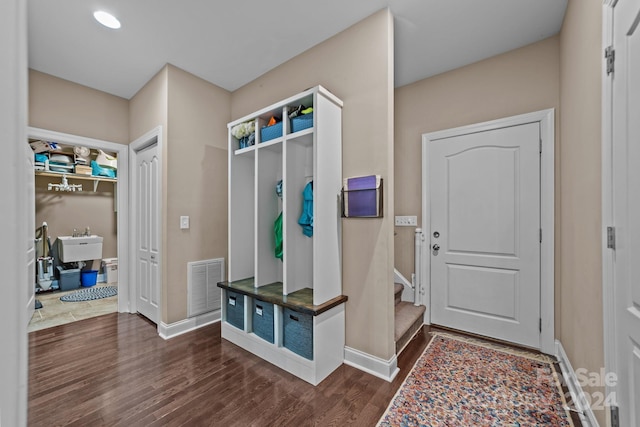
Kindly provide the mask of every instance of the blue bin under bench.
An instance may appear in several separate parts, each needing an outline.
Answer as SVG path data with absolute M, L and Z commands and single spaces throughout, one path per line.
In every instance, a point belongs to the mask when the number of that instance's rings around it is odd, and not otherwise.
M 316 385 L 342 364 L 344 359 L 345 332 L 344 327 L 346 295 L 339 295 L 319 305 L 313 305 L 313 289 L 305 288 L 283 295 L 283 283 L 279 282 L 256 287 L 253 277 L 231 282 L 221 282 L 217 284 L 227 296 L 227 321 L 221 324 L 221 337 L 231 342 L 312 384 Z M 247 300 L 245 319 L 250 319 L 246 330 L 233 323 L 232 317 L 239 306 L 239 302 L 244 295 Z M 235 304 L 229 305 L 229 296 L 236 295 Z M 238 310 L 235 315 L 239 318 L 244 311 Z
M 242 294 L 227 290 L 226 293 L 226 322 L 234 326 L 239 329 L 244 330 L 244 295 Z
M 303 313 L 295 311 L 285 307 L 284 310 L 284 326 L 283 341 L 284 347 L 303 357 L 313 361 L 313 316 Z
M 271 343 L 274 343 L 274 305 L 270 303 L 254 299 L 253 298 L 252 308 L 253 306 L 252 317 L 252 325 L 254 333 L 261 338 Z

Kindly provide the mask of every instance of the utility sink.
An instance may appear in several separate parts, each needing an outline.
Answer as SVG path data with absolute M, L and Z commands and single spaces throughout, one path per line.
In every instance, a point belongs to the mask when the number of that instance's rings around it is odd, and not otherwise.
M 103 237 L 95 235 L 89 236 L 80 236 L 76 237 L 70 236 L 59 236 L 59 252 L 60 260 L 65 263 L 93 260 L 102 258 L 102 251 Z

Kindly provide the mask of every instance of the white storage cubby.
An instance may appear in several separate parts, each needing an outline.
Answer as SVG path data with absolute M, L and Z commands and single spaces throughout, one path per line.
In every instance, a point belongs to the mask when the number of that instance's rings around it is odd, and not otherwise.
M 347 298 L 342 295 L 341 274 L 341 239 L 339 198 L 342 182 L 341 110 L 343 102 L 319 85 L 229 124 L 229 242 L 228 281 L 220 283 L 224 299 L 228 291 L 244 294 L 245 319 L 243 331 L 227 324 L 223 305 L 222 336 L 315 385 L 342 363 L 344 348 L 344 303 Z M 283 346 L 284 308 L 313 317 L 313 326 L 308 335 L 313 344 L 313 358 L 309 360 Z M 264 340 L 251 332 L 251 309 L 254 299 L 274 304 L 274 344 Z M 313 237 L 305 236 L 298 222 L 303 208 L 303 190 L 310 181 L 313 186 Z M 310 127 L 292 133 L 288 109 L 302 105 L 313 108 L 313 116 L 304 117 Z M 231 128 L 247 121 L 255 123 L 255 144 L 240 149 L 240 141 L 232 135 Z M 261 130 L 272 116 L 282 120 L 282 135 L 262 143 Z M 274 223 L 281 212 L 282 218 L 283 260 L 275 257 Z M 276 195 L 276 184 L 282 179 L 282 199 Z

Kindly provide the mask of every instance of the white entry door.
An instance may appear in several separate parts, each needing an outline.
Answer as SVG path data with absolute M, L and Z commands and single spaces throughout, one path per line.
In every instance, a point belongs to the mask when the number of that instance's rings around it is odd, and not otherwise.
M 157 144 L 153 144 L 136 153 L 136 199 L 135 204 L 137 237 L 136 242 L 137 254 L 136 258 L 137 284 L 136 306 L 138 312 L 157 324 L 159 319 L 159 311 L 160 273 L 159 269 L 160 261 L 160 204 L 158 187 L 159 183 L 159 160 L 157 152 Z
M 613 175 L 613 206 L 616 236 L 614 261 L 615 339 L 615 363 L 617 367 L 617 396 L 621 426 L 640 426 L 640 148 L 640 30 L 638 26 L 640 19 L 640 0 L 624 0 L 617 3 L 614 9 L 614 29 L 615 71 L 613 77 Z
M 431 323 L 540 349 L 540 228 L 540 123 L 523 124 L 454 135 L 429 141 L 428 162 L 430 235 L 425 239 L 430 245 Z

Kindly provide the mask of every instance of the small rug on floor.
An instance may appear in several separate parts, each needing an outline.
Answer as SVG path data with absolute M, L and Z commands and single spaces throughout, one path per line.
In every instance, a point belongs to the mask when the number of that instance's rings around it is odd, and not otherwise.
M 94 287 L 80 290 L 64 296 L 60 297 L 60 300 L 66 302 L 77 302 L 95 300 L 99 299 L 106 298 L 117 295 L 117 286 L 106 286 L 104 287 Z
M 566 403 L 552 357 L 517 350 L 476 339 L 464 338 L 442 333 L 435 333 L 433 338 L 404 381 L 377 425 L 380 426 L 574 426 L 571 418 L 565 409 Z

